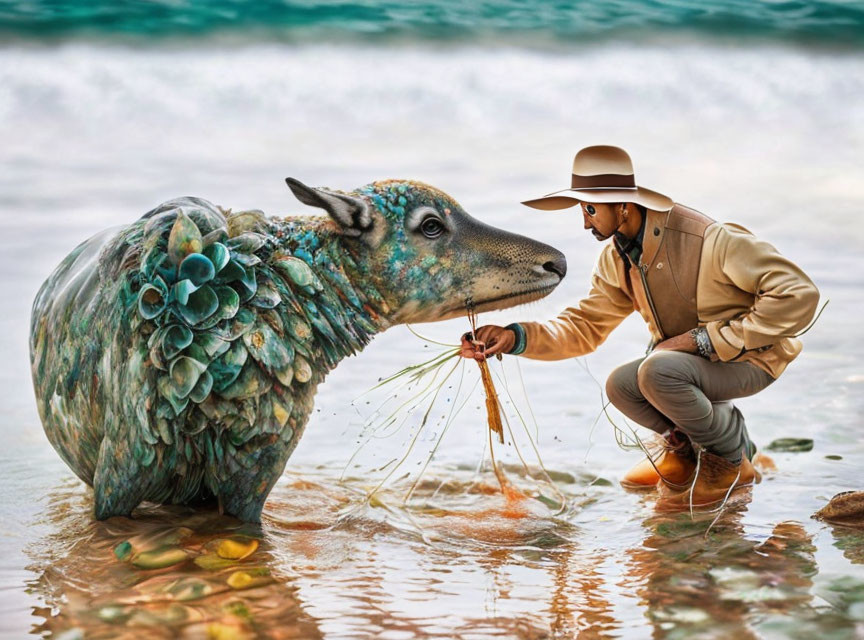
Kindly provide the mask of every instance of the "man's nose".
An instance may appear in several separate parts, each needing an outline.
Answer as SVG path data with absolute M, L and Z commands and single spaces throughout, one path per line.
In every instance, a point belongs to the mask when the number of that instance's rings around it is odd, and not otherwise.
M 583 210 L 583 215 L 584 229 L 587 229 L 586 230 L 591 228 L 591 225 L 589 221 L 589 217 Z

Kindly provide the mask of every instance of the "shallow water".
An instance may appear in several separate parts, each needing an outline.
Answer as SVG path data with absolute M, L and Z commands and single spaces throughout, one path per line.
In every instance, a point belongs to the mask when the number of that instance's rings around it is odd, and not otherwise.
M 864 583 L 859 572 L 822 576 L 817 560 L 819 539 L 842 547 L 850 562 L 860 562 L 864 547 L 861 534 L 850 531 L 816 532 L 798 521 L 753 522 L 748 511 L 749 493 L 737 494 L 715 522 L 715 514 L 655 515 L 648 496 L 621 508 L 619 490 L 603 480 L 558 477 L 570 507 L 557 517 L 531 497 L 507 501 L 494 485 L 471 479 L 472 472 L 453 469 L 424 483 L 405 507 L 398 485 L 366 503 L 363 492 L 316 473 L 288 473 L 272 495 L 260 528 L 206 511 L 162 507 L 140 509 L 134 520 L 93 521 L 90 497 L 74 482 L 54 487 L 52 501 L 42 516 L 57 530 L 30 544 L 29 590 L 51 606 L 34 609 L 34 631 L 56 633 L 70 629 L 86 630 L 86 637 L 253 637 L 260 632 L 270 637 L 568 637 L 583 631 L 590 637 L 755 637 L 857 637 Z M 183 550 L 172 567 L 140 568 L 147 551 Z M 228 538 L 253 551 L 241 561 L 221 558 L 219 544 Z M 126 544 L 131 544 L 130 558 L 117 559 Z
M 859 320 L 864 227 L 851 222 L 864 207 L 860 160 L 864 155 L 864 62 L 857 53 L 830 54 L 766 46 L 608 45 L 553 51 L 459 47 L 399 48 L 264 45 L 137 48 L 77 43 L 57 47 L 8 45 L 0 49 L 0 218 L 2 389 L 0 473 L 4 497 L 0 504 L 0 634 L 65 637 L 255 637 L 546 637 L 851 638 L 864 636 L 864 534 L 809 519 L 833 494 L 861 486 L 864 333 Z M 516 486 L 538 496 L 508 504 L 494 489 L 481 398 L 475 394 L 454 419 L 410 502 L 402 499 L 442 432 L 450 409 L 480 376 L 469 367 L 461 390 L 455 372 L 412 453 L 374 502 L 364 499 L 410 445 L 418 420 L 363 446 L 390 391 L 362 395 L 381 378 L 438 350 L 399 327 L 379 336 L 363 353 L 342 363 L 319 391 L 316 413 L 269 502 L 260 528 L 209 513 L 145 506 L 134 520 L 93 521 L 91 494 L 65 467 L 42 435 L 30 385 L 26 346 L 30 303 L 44 277 L 80 240 L 107 226 L 134 219 L 165 199 L 190 193 L 236 209 L 255 206 L 276 215 L 301 211 L 281 182 L 285 175 L 347 189 L 381 177 L 417 177 L 445 189 L 482 220 L 537 237 L 566 251 L 570 274 L 556 292 L 540 303 L 480 318 L 495 323 L 547 318 L 582 294 L 599 248 L 573 216 L 525 212 L 517 201 L 562 187 L 575 148 L 598 142 L 619 143 L 633 152 L 640 182 L 723 220 L 737 221 L 771 241 L 809 272 L 831 304 L 805 340 L 805 351 L 774 386 L 740 403 L 758 445 L 787 435 L 815 439 L 813 452 L 774 454 L 777 469 L 720 515 L 656 514 L 653 494 L 626 494 L 616 482 L 639 455 L 620 451 L 600 410 L 600 383 L 618 363 L 640 356 L 648 339 L 644 326 L 631 316 L 595 355 L 560 363 L 503 362 L 513 437 L 495 450 Z M 537 461 L 513 407 L 518 407 L 568 507 L 557 516 L 553 488 L 520 476 L 514 441 L 531 466 Z M 159 570 L 139 568 L 113 551 L 127 540 L 136 554 L 167 545 L 189 555 L 183 563 Z M 259 541 L 251 556 L 224 567 L 194 564 L 230 535 Z M 462 320 L 417 329 L 449 343 L 467 328 Z

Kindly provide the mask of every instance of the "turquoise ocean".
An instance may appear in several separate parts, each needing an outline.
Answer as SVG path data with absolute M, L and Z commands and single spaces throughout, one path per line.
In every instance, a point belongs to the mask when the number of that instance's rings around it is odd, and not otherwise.
M 255 3 L 235 0 L 193 1 L 155 0 L 88 1 L 5 1 L 0 8 L 0 33 L 12 38 L 93 37 L 206 37 L 214 33 L 291 41 L 333 37 L 380 41 L 403 38 L 425 41 L 471 39 L 480 37 L 519 42 L 562 42 L 658 32 L 688 33 L 701 37 L 758 37 L 818 44 L 860 44 L 864 36 L 864 8 L 860 2 L 845 0 L 726 0 L 710 2 L 695 0 L 630 0 L 554 2 L 506 0 L 501 2 L 448 0 L 408 2 L 372 2 L 264 0 Z

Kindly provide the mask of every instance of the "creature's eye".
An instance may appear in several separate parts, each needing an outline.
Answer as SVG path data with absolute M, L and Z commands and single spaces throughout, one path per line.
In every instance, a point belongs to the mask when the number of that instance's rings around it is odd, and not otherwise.
M 595 208 L 591 205 L 590 204 L 586 206 L 586 211 L 589 216 L 594 216 L 596 212 Z
M 419 228 L 423 235 L 431 239 L 441 236 L 445 230 L 445 226 L 443 224 L 437 217 L 429 216 L 423 220 Z

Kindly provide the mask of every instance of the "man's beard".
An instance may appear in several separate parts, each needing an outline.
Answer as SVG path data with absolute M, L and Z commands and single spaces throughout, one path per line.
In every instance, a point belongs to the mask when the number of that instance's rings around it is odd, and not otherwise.
M 597 240 L 602 242 L 603 241 L 607 240 L 607 239 L 612 236 L 605 236 L 600 233 L 595 229 L 592 229 L 591 233 Z

